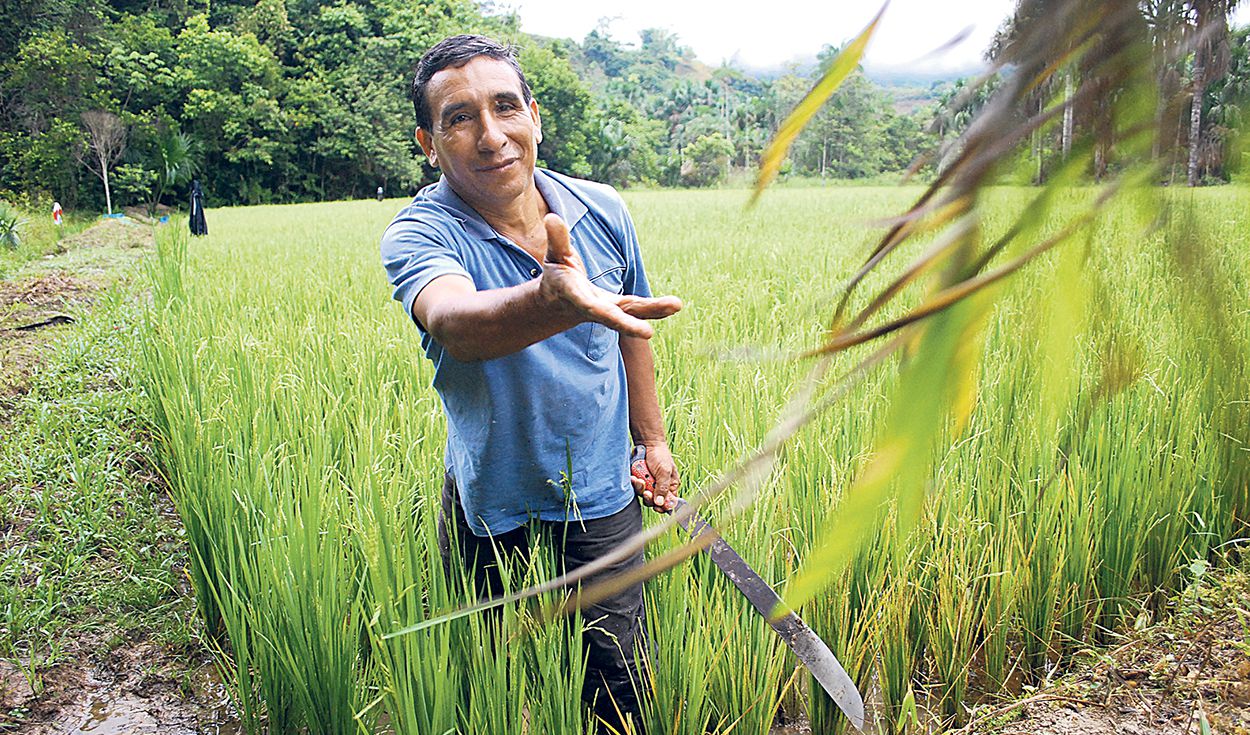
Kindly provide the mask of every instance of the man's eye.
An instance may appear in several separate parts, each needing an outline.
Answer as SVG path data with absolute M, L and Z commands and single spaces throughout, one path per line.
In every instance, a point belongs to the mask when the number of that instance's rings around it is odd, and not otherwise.
M 466 114 L 457 114 L 450 119 L 449 124 L 452 125 L 457 125 L 467 121 L 471 118 Z

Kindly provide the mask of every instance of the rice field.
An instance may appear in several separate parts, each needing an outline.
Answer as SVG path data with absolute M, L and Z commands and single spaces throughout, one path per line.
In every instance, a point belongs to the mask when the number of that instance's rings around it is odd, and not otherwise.
M 399 637 L 390 634 L 466 603 L 464 580 L 444 580 L 433 536 L 445 427 L 416 329 L 392 300 L 378 256 L 379 235 L 401 203 L 393 200 L 210 211 L 211 236 L 192 240 L 166 229 L 151 271 L 153 299 L 142 361 L 163 466 L 188 533 L 194 589 L 248 733 L 568 733 L 596 731 L 578 701 L 582 672 L 578 619 L 544 623 L 534 603 L 513 604 L 500 617 L 469 616 Z M 1250 505 L 1246 359 L 1250 357 L 1250 212 L 1242 188 L 1226 188 L 1167 194 L 1178 210 L 1196 215 L 1148 232 L 1142 223 L 1159 210 L 1117 205 L 1099 221 L 1076 271 L 1044 259 L 1001 290 L 990 320 L 975 409 L 966 430 L 941 438 L 922 521 L 910 536 L 885 525 L 801 614 L 830 644 L 872 704 L 879 733 L 959 726 L 977 701 L 1045 677 L 1079 648 L 1156 611 L 1192 577 L 1191 566 L 1231 554 Z M 886 188 L 772 190 L 756 210 L 744 211 L 746 191 L 628 192 L 654 292 L 682 296 L 687 309 L 659 325 L 654 343 L 662 407 L 687 493 L 708 482 L 764 439 L 809 366 L 790 355 L 818 344 L 842 284 L 874 238 L 868 220 L 901 212 L 917 190 Z M 779 724 L 809 717 L 813 733 L 844 732 L 845 720 L 812 686 L 790 653 L 706 558 L 696 558 L 647 583 L 653 681 L 647 732 L 666 735 L 767 734 Z M 790 441 L 757 501 L 740 515 L 715 502 L 710 513 L 749 564 L 780 588 L 794 575 L 875 444 L 899 369 L 891 362 L 877 371 Z M 1079 370 L 1061 383 L 1067 395 L 1056 432 L 1041 401 L 1055 335 L 1076 338 Z M 1028 191 L 1003 187 L 990 193 L 984 228 L 1000 232 L 1022 208 Z M 1079 290 L 1090 309 L 1060 326 L 1043 305 L 1059 289 Z M 512 569 L 514 587 L 551 576 L 550 562 L 537 552 L 531 565 Z M 1059 207 L 1078 207 L 1093 190 L 1074 190 Z M 672 533 L 648 551 L 657 555 L 681 540 Z

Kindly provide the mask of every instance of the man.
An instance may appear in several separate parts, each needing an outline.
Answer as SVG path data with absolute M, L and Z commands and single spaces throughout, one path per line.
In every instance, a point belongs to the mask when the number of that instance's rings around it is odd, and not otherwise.
M 682 308 L 678 298 L 651 298 L 632 223 L 620 198 L 612 188 L 535 168 L 542 131 L 539 108 L 511 49 L 482 36 L 454 36 L 432 47 L 418 63 L 412 89 L 419 145 L 442 179 L 422 190 L 388 227 L 380 249 L 396 297 L 416 322 L 449 423 L 439 536 L 444 565 L 449 571 L 453 553 L 471 570 L 481 595 L 497 595 L 501 588 L 495 553 L 527 552 L 527 528 L 547 531 L 566 571 L 602 556 L 641 529 L 641 503 L 663 512 L 676 506 L 679 477 L 668 447 L 656 392 L 648 319 L 665 318 Z M 640 695 L 648 685 L 634 657 L 646 640 L 641 584 L 585 609 L 587 672 L 583 696 L 610 725 L 623 730 L 618 711 L 632 717 L 639 732 Z M 648 468 L 657 481 L 654 494 L 629 479 L 629 437 L 647 447 Z M 641 566 L 641 552 L 612 571 Z

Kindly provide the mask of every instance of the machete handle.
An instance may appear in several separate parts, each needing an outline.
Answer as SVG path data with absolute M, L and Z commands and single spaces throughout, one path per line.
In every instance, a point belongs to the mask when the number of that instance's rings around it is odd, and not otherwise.
M 655 479 L 648 469 L 646 462 L 646 448 L 642 445 L 635 445 L 631 453 L 630 462 L 630 475 L 644 481 L 644 491 L 651 491 L 654 498 L 655 486 Z M 670 514 L 686 505 L 686 501 L 679 497 L 673 509 L 669 510 L 656 508 L 664 513 Z
M 648 468 L 646 462 L 646 448 L 642 445 L 635 445 L 631 453 L 630 460 L 630 472 L 632 476 L 644 481 L 644 491 L 651 491 L 654 495 L 655 485 L 655 481 Z

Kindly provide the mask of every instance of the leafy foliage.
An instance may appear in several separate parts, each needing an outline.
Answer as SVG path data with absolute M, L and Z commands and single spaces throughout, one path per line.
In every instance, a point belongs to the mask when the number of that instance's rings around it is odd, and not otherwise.
M 86 137 L 81 114 L 92 109 L 118 114 L 134 138 L 121 164 L 164 171 L 155 138 L 176 129 L 198 144 L 198 173 L 215 204 L 347 198 L 371 194 L 380 183 L 390 192 L 410 192 L 433 178 L 413 140 L 407 78 L 424 49 L 453 32 L 487 32 L 516 42 L 542 106 L 546 137 L 539 156 L 551 168 L 616 184 L 703 186 L 720 182 L 694 154 L 704 156 L 713 134 L 730 143 L 727 173 L 753 173 L 766 144 L 839 52 L 829 46 L 811 70 L 792 68 L 773 80 L 726 65 L 702 65 L 669 30 L 647 29 L 632 43 L 614 38 L 606 21 L 579 42 L 530 38 L 518 31 L 515 17 L 490 15 L 470 0 L 297 3 L 292 0 L 234 0 L 207 5 L 56 0 L 48 3 L 15 2 L 0 10 L 4 54 L 0 59 L 0 190 L 60 200 L 69 207 L 105 207 L 107 198 L 72 154 Z M 1226 32 L 1226 5 L 1214 0 L 1162 0 L 1140 4 L 1153 52 L 1150 64 L 1162 92 L 1156 109 L 1159 154 L 1170 161 L 1162 176 L 1174 182 L 1228 180 L 1240 148 L 1234 132 L 1247 100 L 1245 32 Z M 986 86 L 965 82 L 921 96 L 938 104 L 911 106 L 896 102 L 852 64 L 846 79 L 791 145 L 776 169 L 782 177 L 860 178 L 904 170 L 935 140 L 956 140 L 985 98 Z M 1103 108 L 1077 105 L 1067 113 L 1069 123 L 1033 135 L 1029 150 L 1032 181 L 1043 182 L 1070 155 L 1073 140 L 1106 118 Z M 1050 69 L 1022 106 L 1036 108 L 1082 84 L 1083 70 L 1070 64 Z M 154 185 L 148 203 L 186 201 L 186 179 Z M 1094 147 L 1089 174 L 1100 177 L 1117 164 L 1114 152 Z M 1011 43 L 1017 22 L 1006 24 L 991 51 L 991 60 Z
M 568 61 L 565 49 L 559 44 L 528 44 L 520 51 L 519 60 L 531 85 L 535 97 L 539 102 L 543 125 L 543 140 L 540 146 L 539 155 L 543 165 L 572 175 L 586 177 L 592 172 L 589 160 L 591 143 L 594 137 L 593 102 L 590 92 L 581 83 Z
M 73 153 L 84 140 L 82 113 L 98 109 L 117 115 L 134 138 L 120 164 L 158 173 L 156 183 L 145 193 L 153 206 L 164 198 L 184 199 L 189 178 L 167 172 L 168 135 L 184 134 L 195 152 L 196 168 L 215 203 L 350 197 L 384 184 L 390 190 L 412 189 L 430 177 L 418 161 L 406 88 L 410 71 L 423 50 L 447 33 L 465 31 L 511 32 L 507 20 L 486 17 L 470 0 L 442 0 L 430 3 L 375 2 L 296 7 L 283 0 L 213 4 L 209 13 L 185 4 L 162 6 L 117 4 L 108 12 L 91 0 L 66 0 L 46 9 L 48 20 L 13 26 L 8 21 L 45 16 L 22 5 L 0 11 L 0 24 L 18 34 L 0 77 L 0 189 L 59 199 L 69 207 L 105 205 L 106 196 L 94 191 Z
M 773 83 L 725 66 L 713 70 L 700 64 L 670 31 L 644 30 L 636 47 L 614 40 L 605 25 L 580 43 L 534 39 L 519 33 L 514 17 L 486 15 L 472 0 L 342 2 L 308 5 L 279 0 L 214 3 L 210 6 L 113 3 L 108 11 L 93 0 L 62 0 L 38 11 L 21 3 L 0 12 L 0 24 L 15 36 L 0 79 L 0 189 L 60 200 L 68 206 L 107 206 L 109 195 L 96 191 L 73 153 L 85 137 L 82 113 L 99 109 L 118 116 L 132 135 L 122 166 L 156 172 L 159 179 L 144 196 L 150 203 L 185 201 L 188 179 L 168 180 L 160 142 L 173 130 L 188 137 L 197 149 L 197 173 L 215 203 L 351 198 L 384 189 L 411 192 L 434 177 L 413 141 L 407 78 L 422 52 L 441 37 L 456 32 L 487 32 L 515 42 L 542 109 L 545 139 L 539 153 L 544 165 L 625 186 L 636 183 L 701 186 L 721 182 L 728 171 L 750 169 L 794 96 L 777 93 L 812 81 L 796 71 Z M 821 141 L 798 147 L 786 170 L 799 175 L 861 176 L 904 167 L 917 149 L 925 114 L 894 115 L 887 99 L 856 72 L 855 93 L 846 95 L 834 142 L 825 127 L 809 135 Z M 709 142 L 723 139 L 730 147 L 719 174 L 693 155 L 707 156 Z M 141 196 L 136 184 L 121 194 L 130 201 Z
M 756 189 L 757 193 L 774 179 L 780 168 L 781 160 L 793 144 L 799 133 L 813 124 L 817 114 L 825 111 L 832 95 L 858 66 L 868 42 L 884 11 L 884 5 L 864 31 L 842 52 L 831 56 L 827 61 L 816 86 L 795 105 L 794 110 L 780 127 L 776 136 L 762 156 L 759 176 Z M 837 135 L 840 121 L 837 116 L 824 115 L 821 121 L 822 144 L 821 171 L 823 176 L 829 138 Z
M 708 186 L 722 181 L 727 177 L 730 161 L 734 152 L 733 144 L 720 132 L 713 132 L 706 135 L 701 136 L 687 149 L 681 172 L 681 182 L 688 186 Z
M 20 211 L 7 202 L 0 201 L 0 242 L 11 248 L 17 248 L 21 242 L 20 231 L 25 222 Z

